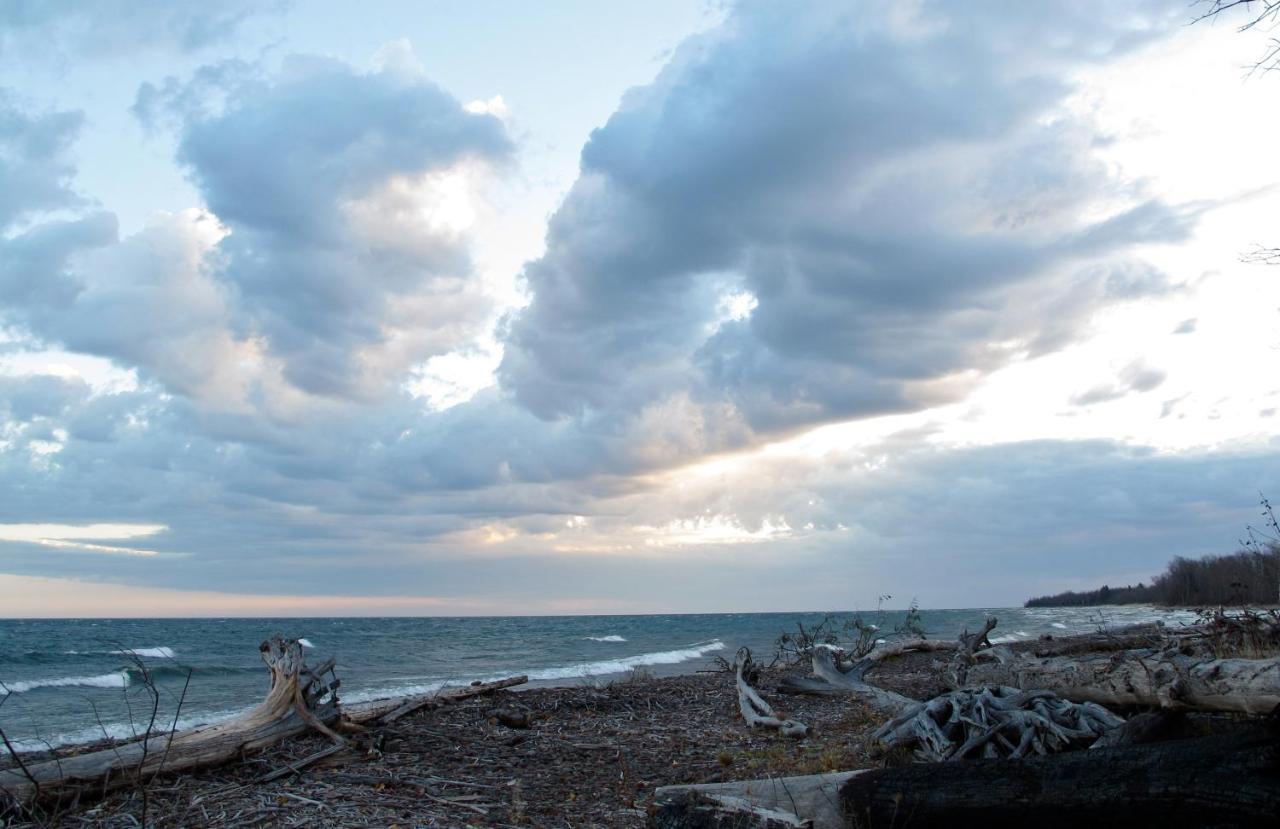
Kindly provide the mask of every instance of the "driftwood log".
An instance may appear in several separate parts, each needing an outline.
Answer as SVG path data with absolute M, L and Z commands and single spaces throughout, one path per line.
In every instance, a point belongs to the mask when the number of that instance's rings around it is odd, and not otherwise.
M 314 730 L 327 736 L 336 744 L 326 754 L 345 747 L 345 739 L 337 732 L 375 721 L 388 722 L 410 711 L 443 705 L 449 702 L 525 682 L 523 676 L 431 695 L 375 701 L 341 710 L 337 693 L 341 682 L 332 676 L 333 659 L 313 669 L 305 665 L 303 649 L 298 640 L 275 637 L 261 644 L 261 655 L 271 675 L 271 686 L 265 699 L 252 710 L 226 721 L 174 733 L 154 735 L 103 750 L 37 763 L 21 763 L 13 768 L 0 770 L 0 815 L 7 807 L 23 809 L 38 802 L 58 803 L 86 794 L 101 794 L 120 787 L 142 784 L 163 772 L 177 772 L 218 765 L 237 758 L 245 752 L 270 746 L 293 736 Z
M 1016 656 L 1000 662 L 985 661 L 968 668 L 968 682 L 1007 685 L 1025 689 L 1049 689 L 1069 700 L 1115 706 L 1148 706 L 1176 709 L 1231 712 L 1256 715 L 1268 713 L 1280 704 L 1280 659 L 1217 659 L 1199 654 L 1185 654 L 1176 649 L 1145 648 L 1104 653 L 1081 653 L 1059 656 Z
M 847 827 L 926 827 L 930 826 L 1000 828 L 1029 826 L 1072 829 L 1085 825 L 1160 826 L 1169 829 L 1184 827 L 1244 827 L 1276 825 L 1280 809 L 1280 737 L 1272 724 L 1244 734 L 1225 735 L 1069 753 L 1021 760 L 979 760 L 962 763 L 922 764 L 870 771 L 850 778 L 841 788 L 840 799 Z
M 1005 647 L 981 648 L 996 620 L 991 618 L 978 634 L 962 635 L 960 643 L 951 643 L 953 684 L 957 687 L 1002 686 L 1026 690 L 1048 690 L 1069 701 L 1124 707 L 1152 707 L 1262 715 L 1280 706 L 1280 658 L 1215 658 L 1211 648 L 1203 647 L 1206 631 L 1196 628 L 1169 632 L 1161 641 L 1158 629 L 1116 635 L 1104 634 L 1040 649 L 1035 653 L 1016 653 Z M 813 677 L 784 679 L 779 688 L 783 693 L 853 694 L 873 706 L 895 715 L 912 701 L 867 682 L 867 673 L 889 659 L 914 650 L 947 651 L 947 645 L 930 640 L 908 640 L 889 645 L 858 660 L 845 663 L 839 653 L 823 647 L 812 651 Z
M 734 668 L 740 713 L 749 726 L 776 730 L 782 735 L 792 737 L 805 737 L 809 732 L 808 727 L 800 722 L 778 715 L 766 700 L 762 698 L 749 683 L 746 676 L 751 671 L 752 661 L 750 649 L 744 647 L 739 650 L 735 659 Z
M 1280 737 L 1273 722 L 1235 733 L 1022 759 L 978 760 L 961 763 L 932 763 L 817 775 L 659 788 L 655 794 L 656 807 L 648 825 L 665 829 L 720 826 L 744 829 L 807 826 L 817 829 L 840 829 L 932 827 L 998 829 L 1032 826 L 1054 829 L 1077 829 L 1082 825 L 1160 826 L 1165 829 L 1274 826 L 1280 811 Z

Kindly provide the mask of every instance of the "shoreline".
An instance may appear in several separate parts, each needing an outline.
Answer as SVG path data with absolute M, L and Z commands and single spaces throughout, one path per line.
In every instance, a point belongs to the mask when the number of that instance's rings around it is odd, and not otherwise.
M 884 749 L 873 736 L 885 720 L 883 712 L 849 696 L 783 696 L 778 689 L 787 677 L 808 675 L 809 665 L 762 669 L 755 686 L 789 716 L 810 726 L 803 740 L 748 726 L 740 715 L 734 676 L 724 671 L 653 676 L 639 670 L 607 680 L 502 689 L 430 710 L 422 709 L 365 732 L 358 745 L 336 753 L 326 737 L 312 731 L 215 767 L 179 774 L 163 774 L 146 784 L 113 792 L 101 801 L 71 808 L 65 818 L 104 827 L 137 827 L 141 808 L 144 825 L 162 827 L 298 825 L 441 826 L 565 826 L 640 827 L 648 825 L 657 788 L 892 767 L 909 761 L 900 751 Z M 916 699 L 931 699 L 946 689 L 937 656 L 923 649 L 880 663 L 873 669 L 876 686 Z M 1031 651 L 1053 640 L 1056 648 L 1097 637 L 1049 636 L 1010 645 L 1012 651 Z M 57 753 L 64 758 L 91 748 L 79 746 Z M 46 825 L 16 821 L 9 827 Z M 332 755 L 297 769 L 319 755 Z

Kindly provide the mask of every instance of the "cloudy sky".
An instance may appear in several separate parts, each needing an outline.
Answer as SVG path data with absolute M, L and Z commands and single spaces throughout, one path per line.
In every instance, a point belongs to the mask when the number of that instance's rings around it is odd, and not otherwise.
M 929 607 L 1008 606 L 1040 593 L 1149 579 L 1171 558 L 1232 551 L 1262 491 L 1280 496 L 1280 269 L 1240 261 L 1256 245 L 1280 246 L 1280 80 L 1246 72 L 1273 32 L 1236 32 L 1240 17 L 1189 25 L 1197 10 L 1183 3 L 712 3 L 701 0 L 547 3 L 100 0 L 71 4 L 33 1 L 0 4 L 0 616 L 617 613 L 869 608 L 882 593 Z

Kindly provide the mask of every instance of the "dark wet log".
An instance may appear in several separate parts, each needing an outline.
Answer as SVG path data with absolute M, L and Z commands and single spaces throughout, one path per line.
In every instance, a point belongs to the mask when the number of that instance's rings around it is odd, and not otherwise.
M 1083 825 L 1158 825 L 1164 828 L 1275 825 L 1280 809 L 1280 739 L 1272 725 L 1246 734 L 1170 741 L 1139 746 L 1086 751 L 1020 760 L 979 760 L 961 763 L 925 764 L 870 771 L 852 778 L 841 787 L 840 798 L 849 826 L 938 826 L 995 829 L 1030 826 L 1075 829 Z

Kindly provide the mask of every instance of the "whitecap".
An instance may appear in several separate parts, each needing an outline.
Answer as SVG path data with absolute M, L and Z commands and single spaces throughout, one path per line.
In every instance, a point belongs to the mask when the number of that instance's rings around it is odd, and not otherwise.
M 672 664 L 677 664 L 702 657 L 710 653 L 724 649 L 724 644 L 719 639 L 706 643 L 675 650 L 646 653 L 628 657 L 533 670 L 526 673 L 531 680 L 549 680 L 585 677 L 625 672 L 637 667 Z
M 159 646 L 160 647 L 137 648 L 110 651 L 109 653 L 117 655 L 131 655 L 146 658 L 174 658 L 176 652 L 169 647 Z
M 308 639 L 304 638 L 299 638 L 297 641 L 303 648 L 308 649 L 312 649 L 315 647 Z
M 624 637 L 614 634 L 616 635 L 608 635 L 599 637 L 593 636 L 584 637 L 588 640 L 599 642 L 621 643 L 628 641 Z
M 113 722 L 74 731 L 61 733 L 42 739 L 22 739 L 13 741 L 14 750 L 20 753 L 45 750 L 62 746 L 77 745 L 95 742 L 103 739 L 122 740 L 132 740 L 141 736 L 142 727 L 126 722 Z M 233 709 L 181 717 L 176 724 L 176 730 L 181 731 L 201 726 L 214 724 L 245 713 L 252 708 Z M 171 719 L 164 723 L 166 728 L 174 726 Z
M 1062 623 L 1058 622 L 1054 622 L 1050 624 L 1052 627 L 1060 629 L 1068 629 L 1068 626 Z
M 537 669 L 515 670 L 477 679 L 482 682 L 489 682 L 523 673 L 531 680 L 540 681 L 590 677 L 611 674 L 624 673 L 636 667 L 671 664 L 677 664 L 702 657 L 708 654 L 725 648 L 724 643 L 718 639 L 674 650 L 646 653 L 628 657 Z M 457 684 L 456 679 L 437 679 L 431 681 L 350 692 L 342 697 L 348 702 L 359 702 L 401 696 L 409 696 L 433 693 L 448 685 Z
M 24 693 L 37 688 L 72 687 L 127 688 L 130 682 L 128 672 L 123 670 L 107 674 L 92 676 L 67 677 L 9 682 L 4 682 L 4 687 L 13 693 Z

